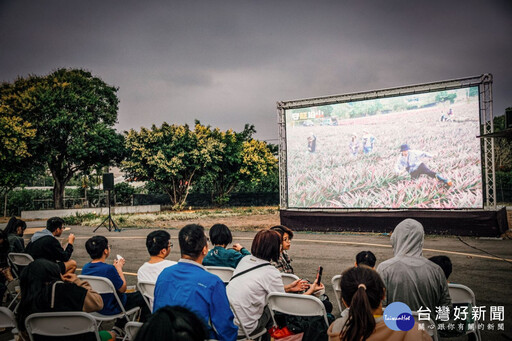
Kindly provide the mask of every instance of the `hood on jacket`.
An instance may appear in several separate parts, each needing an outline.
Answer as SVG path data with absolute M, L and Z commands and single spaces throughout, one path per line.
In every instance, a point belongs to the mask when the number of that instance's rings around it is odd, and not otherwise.
M 46 236 L 50 236 L 54 237 L 52 233 L 52 232 L 45 228 L 43 230 L 36 232 L 35 232 L 30 241 L 33 242 L 34 242 L 39 239 Z
M 394 256 L 414 256 L 418 257 L 422 256 L 422 251 L 424 239 L 424 230 L 422 224 L 413 219 L 405 219 L 396 226 L 391 237 L 391 243 L 394 250 Z

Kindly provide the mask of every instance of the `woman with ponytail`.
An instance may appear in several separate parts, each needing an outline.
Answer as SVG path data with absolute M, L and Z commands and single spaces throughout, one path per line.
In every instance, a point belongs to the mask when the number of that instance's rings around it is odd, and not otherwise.
M 382 317 L 383 313 L 382 301 L 385 296 L 385 288 L 382 280 L 376 271 L 367 267 L 354 267 L 348 269 L 342 274 L 341 283 L 341 288 L 342 302 L 349 308 L 347 313 L 342 314 L 342 317 L 332 323 L 328 331 L 329 341 L 378 341 L 382 340 L 391 341 L 426 341 L 431 339 L 425 330 L 419 330 L 416 323 L 410 331 L 395 331 L 387 327 Z

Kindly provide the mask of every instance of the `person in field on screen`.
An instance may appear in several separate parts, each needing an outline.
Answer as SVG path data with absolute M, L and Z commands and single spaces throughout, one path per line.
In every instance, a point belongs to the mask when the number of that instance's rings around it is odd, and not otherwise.
M 314 153 L 316 150 L 316 137 L 313 133 L 309 133 L 311 134 L 307 137 L 308 147 L 308 151 L 312 153 Z
M 353 157 L 356 157 L 359 152 L 360 142 L 356 133 L 351 134 L 351 138 L 349 144 L 349 148 L 350 152 Z
M 430 158 L 434 156 L 424 151 L 410 149 L 409 144 L 402 144 L 400 147 L 400 154 L 397 160 L 395 168 L 396 173 L 399 174 L 405 171 L 411 176 L 411 179 L 417 179 L 423 174 L 442 182 L 449 187 L 451 187 L 453 183 L 439 174 L 433 171 L 426 166 L 422 161 L 423 158 Z
M 376 140 L 376 138 L 371 134 L 367 131 L 364 131 L 363 134 L 362 139 L 363 153 L 366 154 L 371 154 L 373 150 Z

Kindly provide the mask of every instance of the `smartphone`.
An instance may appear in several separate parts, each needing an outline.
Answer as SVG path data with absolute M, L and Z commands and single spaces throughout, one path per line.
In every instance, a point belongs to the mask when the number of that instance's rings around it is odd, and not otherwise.
M 120 255 L 118 254 L 117 254 L 117 260 L 120 260 L 124 258 Z
M 323 267 L 321 266 L 319 266 L 318 270 L 317 274 L 318 272 L 318 279 L 317 284 L 320 284 L 321 282 L 323 270 Z

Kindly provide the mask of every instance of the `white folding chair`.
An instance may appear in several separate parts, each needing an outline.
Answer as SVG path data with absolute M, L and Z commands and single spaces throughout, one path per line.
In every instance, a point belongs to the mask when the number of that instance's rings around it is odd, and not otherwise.
M 476 307 L 476 298 L 474 292 L 468 287 L 464 285 L 459 284 L 449 283 L 448 286 L 450 297 L 451 297 L 452 305 L 461 304 L 468 305 L 468 316 L 472 315 L 471 314 L 471 307 Z M 483 340 L 481 338 L 480 331 L 478 327 L 478 320 L 474 319 L 474 330 L 467 330 L 466 334 L 474 333 L 477 341 Z
M 22 268 L 34 261 L 33 257 L 26 253 L 9 253 L 8 258 L 14 278 L 14 281 L 19 281 L 19 279 Z M 21 292 L 18 292 L 14 295 L 14 292 L 10 294 L 14 296 L 8 305 L 9 310 L 13 304 L 16 302 Z M 14 309 L 15 313 L 17 309 L 17 305 Z
M 125 309 L 119 297 L 115 288 L 110 280 L 104 277 L 83 275 L 77 276 L 82 280 L 87 281 L 91 286 L 93 290 L 100 294 L 113 294 L 116 300 L 121 311 L 120 313 L 112 315 L 105 315 L 95 312 L 89 313 L 99 322 L 98 326 L 105 321 L 110 321 L 119 318 L 125 318 L 128 322 L 133 321 L 137 318 L 138 314 L 140 311 L 140 307 L 135 307 L 127 311 Z
M 282 281 L 283 279 L 283 284 L 284 286 L 288 285 L 292 283 L 298 279 L 299 279 L 299 277 L 293 274 L 287 273 L 281 273 Z
M 239 328 L 238 333 L 237 340 L 261 340 L 261 336 L 265 335 L 267 333 L 267 329 L 265 327 L 261 327 L 261 328 L 254 331 L 250 335 L 244 325 L 242 325 L 240 320 L 234 307 L 230 304 L 230 307 L 236 319 L 240 325 Z
M 224 283 L 228 283 L 232 276 L 235 269 L 234 269 L 230 267 L 207 266 L 205 266 L 208 272 L 212 273 L 216 275 L 221 278 L 221 279 Z
M 137 284 L 137 288 L 141 293 L 145 301 L 151 312 L 153 311 L 153 303 L 154 297 L 155 283 L 150 281 L 139 281 Z
M 346 308 L 342 302 L 341 297 L 341 275 L 336 275 L 332 277 L 331 281 L 335 295 L 336 299 L 336 302 L 338 306 L 340 313 L 341 314 Z
M 302 295 L 272 292 L 267 295 L 267 304 L 270 310 L 274 325 L 277 325 L 274 315 L 274 310 L 285 314 L 296 316 L 323 316 L 327 328 L 329 324 L 324 304 L 316 297 L 309 295 Z
M 8 256 L 9 261 L 11 265 L 11 269 L 15 278 L 19 278 L 20 274 L 20 267 L 22 267 L 26 266 L 35 260 L 33 258 L 30 254 L 24 253 L 9 253 Z
M 142 326 L 144 324 L 141 322 L 127 322 L 124 329 L 125 331 L 125 336 L 123 339 L 123 341 L 134 340 L 136 336 L 137 333 Z
M 97 325 L 94 317 L 87 313 L 83 312 L 51 312 L 49 313 L 37 313 L 29 315 L 25 320 L 25 324 L 27 332 L 31 341 L 35 340 L 34 335 L 48 336 L 52 337 L 65 336 L 73 336 L 92 333 L 97 341 L 101 341 L 99 334 Z
M 13 328 L 11 332 L 14 336 L 18 334 L 17 325 L 14 313 L 9 309 L 5 307 L 0 307 L 0 328 Z
M 434 321 L 430 318 L 428 319 L 430 320 L 419 320 L 418 312 L 416 311 L 412 311 L 412 314 L 414 318 L 416 323 L 418 323 L 419 327 L 420 328 L 426 331 L 431 337 L 433 341 L 438 341 L 439 339 L 438 333 L 437 331 L 437 327 Z

